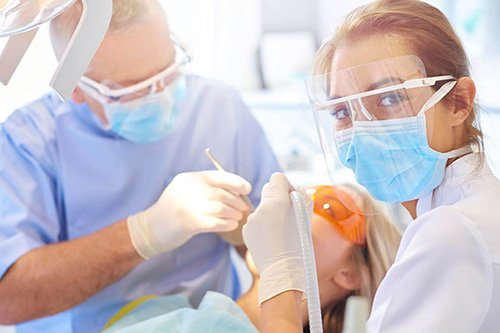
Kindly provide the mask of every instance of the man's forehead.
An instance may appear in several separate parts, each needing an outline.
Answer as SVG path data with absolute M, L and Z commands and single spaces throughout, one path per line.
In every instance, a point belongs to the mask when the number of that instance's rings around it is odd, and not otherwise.
M 119 32 L 114 32 L 107 35 L 96 54 L 86 73 L 87 76 L 99 82 L 107 80 L 126 86 L 143 81 L 165 69 L 175 61 L 176 51 L 170 36 L 168 25 L 159 18 L 138 24 L 132 28 Z

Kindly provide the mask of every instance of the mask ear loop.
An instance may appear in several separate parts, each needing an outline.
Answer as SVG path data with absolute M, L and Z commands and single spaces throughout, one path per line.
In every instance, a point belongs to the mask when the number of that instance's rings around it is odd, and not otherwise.
M 454 88 L 457 82 L 458 81 L 450 81 L 452 82 L 445 83 L 439 90 L 434 93 L 431 97 L 424 105 L 418 114 L 419 115 L 423 114 L 424 113 L 428 110 L 435 106 L 438 103 Z
M 78 87 L 83 90 L 83 92 L 89 95 L 95 100 L 102 105 L 103 110 L 105 117 L 107 121 L 103 121 L 102 119 L 99 119 L 101 127 L 105 130 L 110 130 L 111 128 L 110 119 L 110 115 L 109 115 L 105 106 L 108 102 L 98 91 L 84 84 L 79 84 Z

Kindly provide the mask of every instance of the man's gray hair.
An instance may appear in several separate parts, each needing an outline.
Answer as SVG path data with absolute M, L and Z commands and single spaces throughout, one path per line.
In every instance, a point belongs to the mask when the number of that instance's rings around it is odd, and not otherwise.
M 113 14 L 108 33 L 119 32 L 127 29 L 131 27 L 135 24 L 145 19 L 154 9 L 162 10 L 158 0 L 113 0 Z M 51 21 L 51 25 L 50 29 L 52 42 L 57 58 L 61 57 L 64 50 L 75 30 L 81 17 L 82 9 L 82 3 L 78 1 L 59 16 Z

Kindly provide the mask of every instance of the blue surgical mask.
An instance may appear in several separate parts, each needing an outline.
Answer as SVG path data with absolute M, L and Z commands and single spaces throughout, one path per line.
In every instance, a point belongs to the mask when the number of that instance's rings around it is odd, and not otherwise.
M 154 143 L 163 139 L 173 130 L 177 117 L 177 105 L 179 100 L 183 98 L 185 86 L 184 81 L 179 80 L 166 87 L 161 92 L 128 102 L 119 102 L 103 104 L 105 114 L 108 121 L 107 128 L 129 141 L 140 144 Z
M 428 108 L 424 107 L 416 117 L 412 117 L 375 121 L 354 121 L 352 128 L 336 132 L 337 148 L 341 162 L 354 172 L 357 181 L 366 188 L 373 197 L 378 200 L 391 203 L 398 203 L 420 198 L 428 194 L 441 184 L 443 180 L 447 161 L 451 158 L 467 154 L 472 150 L 469 146 L 446 153 L 439 153 L 428 146 L 425 112 Z

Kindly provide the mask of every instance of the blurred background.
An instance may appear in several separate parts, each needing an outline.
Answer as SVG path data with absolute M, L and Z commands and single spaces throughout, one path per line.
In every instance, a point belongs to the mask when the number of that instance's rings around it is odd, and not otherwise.
M 304 86 L 303 79 L 310 74 L 314 55 L 321 42 L 330 35 L 343 16 L 356 7 L 369 2 L 365 0 L 340 1 L 333 0 L 160 0 L 164 6 L 170 21 L 171 29 L 190 49 L 193 55 L 192 72 L 229 83 L 242 93 L 246 102 L 263 126 L 284 170 L 298 183 L 307 184 L 327 181 L 326 172 Z M 500 99 L 496 91 L 500 86 L 500 2 L 485 0 L 429 0 L 428 2 L 440 8 L 450 19 L 463 41 L 472 62 L 474 78 L 478 87 L 480 103 L 483 107 L 482 122 L 492 166 L 500 176 L 500 133 L 493 128 L 500 128 Z M 49 91 L 48 84 L 56 66 L 46 25 L 42 29 L 14 77 L 9 87 L 0 86 L 0 122 L 5 120 L 13 110 Z M 6 42 L 0 39 L 0 48 Z
M 314 55 L 323 40 L 330 36 L 343 17 L 354 8 L 370 2 L 366 0 L 339 1 L 341 0 L 160 0 L 166 10 L 171 29 L 190 50 L 194 58 L 190 68 L 193 73 L 230 83 L 241 92 L 245 101 L 263 127 L 278 157 L 282 167 L 294 184 L 299 186 L 329 182 L 303 80 L 311 73 Z M 482 108 L 481 121 L 486 138 L 486 146 L 490 163 L 495 173 L 500 177 L 500 129 L 500 109 L 500 99 L 496 91 L 500 86 L 500 1 L 480 0 L 427 0 L 431 4 L 437 6 L 447 15 L 460 36 L 471 59 L 474 78 L 478 88 L 478 98 Z M 52 51 L 47 24 L 39 33 L 8 87 L 0 86 L 0 122 L 4 121 L 15 109 L 49 91 L 48 85 L 57 64 Z M 0 39 L 0 48 L 5 43 L 5 39 Z
M 193 55 L 192 72 L 229 83 L 241 92 L 247 104 L 264 128 L 283 168 L 295 184 L 306 185 L 329 182 L 304 86 L 303 79 L 310 75 L 314 55 L 322 41 L 330 35 L 343 16 L 356 7 L 369 2 L 365 0 L 183 0 L 161 0 L 169 18 L 172 31 L 189 47 Z M 500 86 L 500 1 L 484 0 L 427 0 L 446 14 L 459 34 L 471 59 L 474 79 L 477 85 L 479 102 L 482 107 L 481 121 L 486 138 L 486 147 L 490 164 L 496 175 L 500 177 L 500 95 L 497 91 Z M 14 77 L 9 87 L 0 86 L 0 123 L 4 120 L 17 108 L 49 91 L 48 84 L 57 65 L 51 49 L 47 24 L 41 30 Z M 6 41 L 0 39 L 0 49 Z
M 188 47 L 193 55 L 192 72 L 229 83 L 241 92 L 247 104 L 263 126 L 284 170 L 297 185 L 305 185 L 328 182 L 328 178 L 303 82 L 304 78 L 310 75 L 315 52 L 323 40 L 330 36 L 336 26 L 345 15 L 354 8 L 370 1 L 364 0 L 341 1 L 336 0 L 160 0 L 166 10 L 172 30 Z M 500 127 L 500 100 L 496 91 L 500 86 L 500 1 L 478 0 L 427 0 L 441 9 L 449 18 L 463 41 L 471 60 L 480 104 L 483 108 L 482 121 L 490 162 L 495 173 L 500 176 L 500 131 L 493 130 Z M 15 75 L 9 87 L 0 86 L 0 122 L 4 121 L 13 110 L 49 91 L 48 84 L 57 65 L 51 48 L 47 24 L 42 28 Z M 5 39 L 0 39 L 0 48 L 5 43 Z

